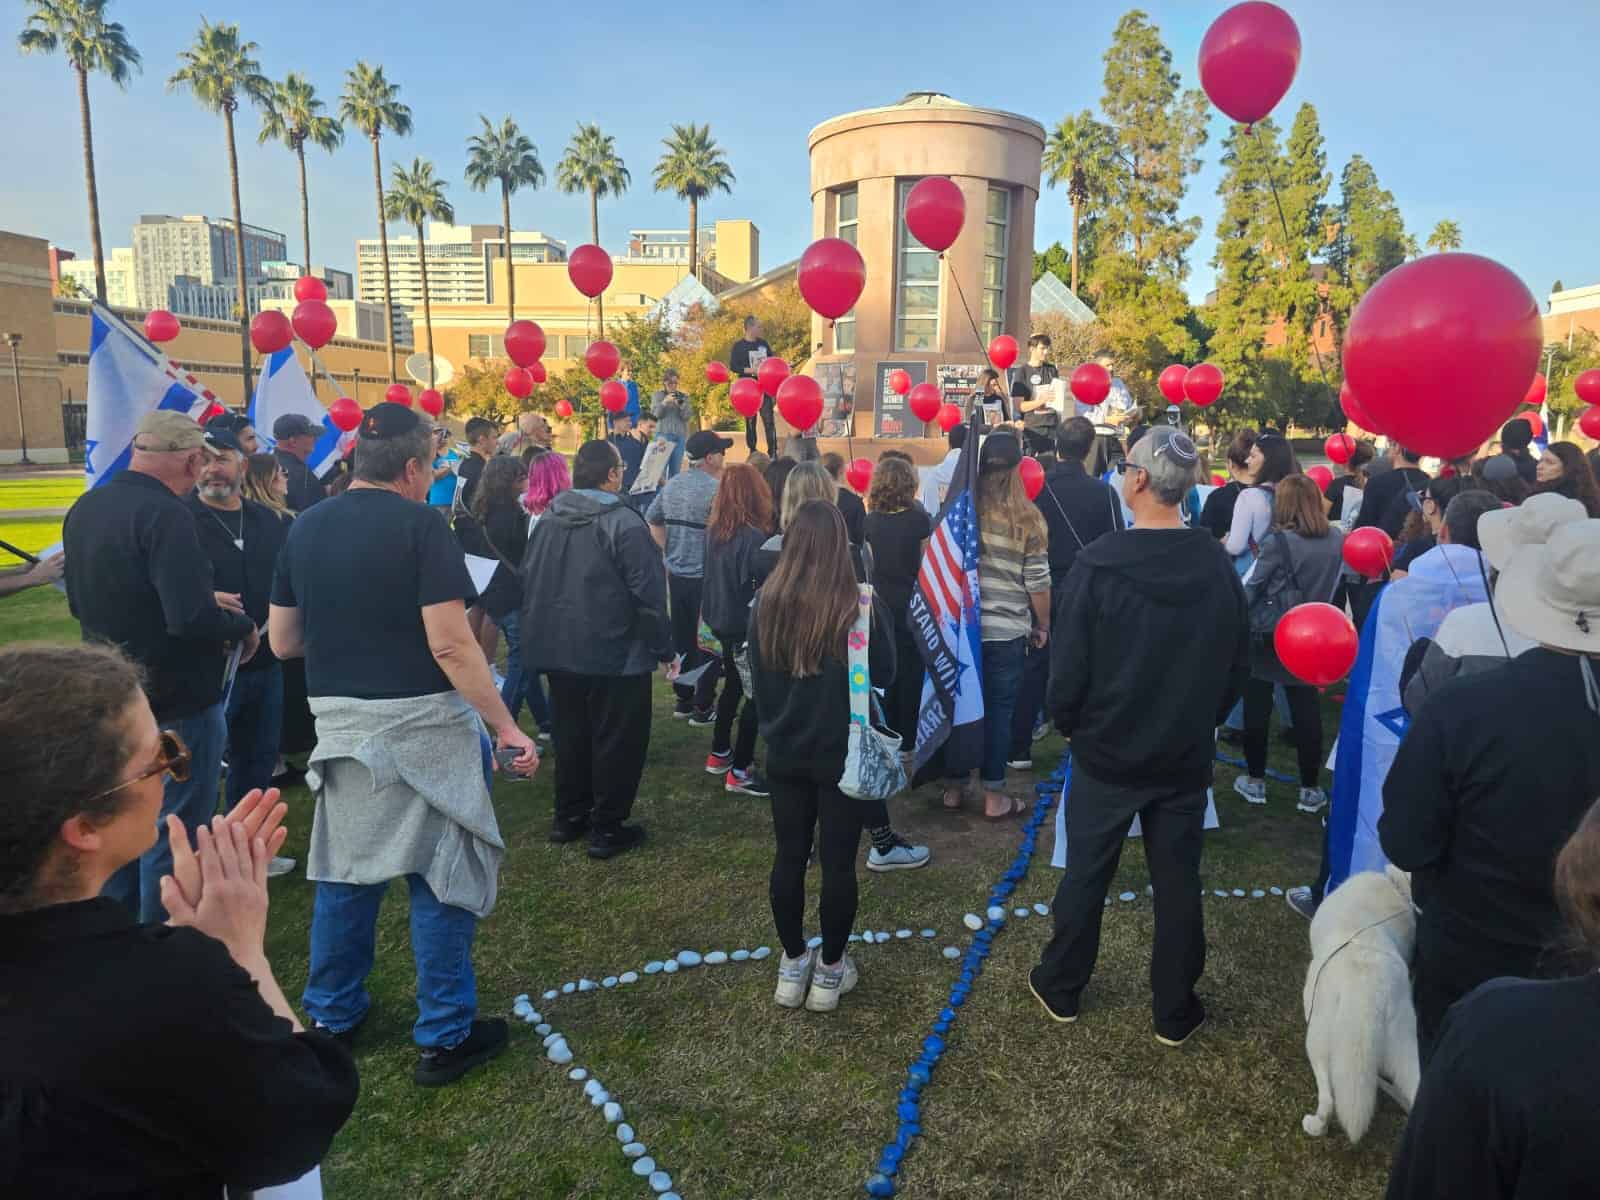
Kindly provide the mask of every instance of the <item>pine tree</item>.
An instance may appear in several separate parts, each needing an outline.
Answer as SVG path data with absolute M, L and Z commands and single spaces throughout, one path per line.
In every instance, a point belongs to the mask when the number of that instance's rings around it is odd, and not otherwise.
M 1330 247 L 1330 261 L 1341 281 L 1352 290 L 1354 300 L 1358 300 L 1383 274 L 1406 261 L 1408 239 L 1398 207 L 1392 194 L 1381 186 L 1373 167 L 1359 155 L 1354 155 L 1341 173 L 1341 199 L 1338 211 L 1338 233 Z

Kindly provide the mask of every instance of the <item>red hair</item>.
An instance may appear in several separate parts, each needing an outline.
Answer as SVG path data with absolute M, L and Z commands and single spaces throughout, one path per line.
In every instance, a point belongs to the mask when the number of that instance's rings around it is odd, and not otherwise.
M 719 543 L 730 540 L 739 529 L 748 526 L 767 533 L 773 529 L 773 498 L 767 483 L 759 471 L 745 464 L 735 464 L 724 467 L 708 518 L 707 533 L 709 539 Z

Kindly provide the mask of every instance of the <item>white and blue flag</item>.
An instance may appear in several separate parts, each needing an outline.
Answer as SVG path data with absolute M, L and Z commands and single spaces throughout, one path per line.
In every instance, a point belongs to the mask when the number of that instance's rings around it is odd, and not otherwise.
M 292 347 L 272 353 L 262 366 L 247 413 L 261 443 L 269 449 L 276 446 L 271 430 L 278 419 L 291 414 L 303 416 L 322 428 L 323 433 L 306 459 L 306 465 L 318 479 L 339 461 L 352 435 L 344 435 L 333 423 L 326 409 L 318 399 Z

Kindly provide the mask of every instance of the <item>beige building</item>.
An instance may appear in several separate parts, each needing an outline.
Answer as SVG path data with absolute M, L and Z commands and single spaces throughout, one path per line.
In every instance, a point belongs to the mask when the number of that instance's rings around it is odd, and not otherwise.
M 117 247 L 112 249 L 105 263 L 107 286 L 107 303 L 114 307 L 138 307 L 134 253 L 131 247 Z M 73 259 L 60 262 L 59 273 L 62 280 L 71 280 L 79 296 L 87 298 L 96 294 L 96 277 L 93 258 Z
M 1548 297 L 1548 312 L 1543 318 L 1543 335 L 1546 343 L 1569 343 L 1577 333 L 1586 332 L 1600 334 L 1600 283 L 1550 293 Z

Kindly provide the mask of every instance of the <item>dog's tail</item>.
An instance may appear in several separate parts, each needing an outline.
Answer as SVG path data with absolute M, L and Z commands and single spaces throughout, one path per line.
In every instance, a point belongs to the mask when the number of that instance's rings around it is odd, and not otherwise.
M 1378 1080 L 1387 1020 L 1382 998 L 1376 987 L 1340 987 L 1324 990 L 1319 1002 L 1333 1005 L 1334 1049 L 1328 1067 L 1337 1117 L 1352 1145 L 1359 1143 L 1370 1126 L 1377 1103 Z

